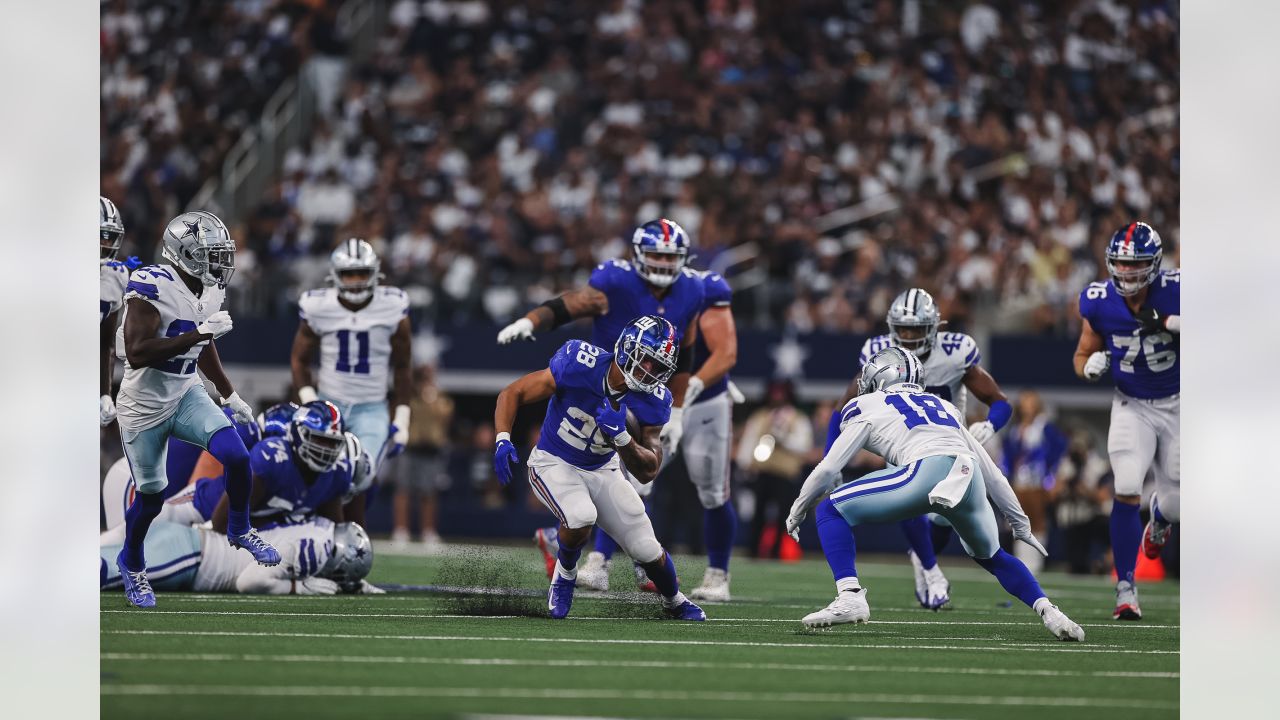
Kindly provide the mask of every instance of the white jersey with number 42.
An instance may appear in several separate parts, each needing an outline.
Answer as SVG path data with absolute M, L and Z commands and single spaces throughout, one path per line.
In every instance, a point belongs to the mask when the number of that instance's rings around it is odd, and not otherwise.
M 395 287 L 378 286 L 369 304 L 355 312 L 340 304 L 336 288 L 317 289 L 304 293 L 299 300 L 300 316 L 321 339 L 318 391 L 323 397 L 347 404 L 384 401 L 387 395 L 391 344 L 390 340 L 401 320 L 407 316 L 409 305 L 407 294 Z
M 116 335 L 116 355 L 124 361 L 125 372 L 116 401 L 120 428 L 136 432 L 155 426 L 171 416 L 177 409 L 179 399 L 194 385 L 201 381 L 197 372 L 197 359 L 209 340 L 197 343 L 183 353 L 152 367 L 133 368 L 128 362 L 124 346 L 124 330 L 128 312 L 128 301 L 137 298 L 149 303 L 161 315 L 156 337 L 175 337 L 196 329 L 199 324 L 220 310 L 225 299 L 225 291 L 215 286 L 204 287 L 200 295 L 193 294 L 172 266 L 163 264 L 140 267 L 131 274 L 124 295 L 125 305 Z
M 883 457 L 889 465 L 902 466 L 930 456 L 943 455 L 973 455 L 959 410 L 951 403 L 914 385 L 900 384 L 883 391 L 877 391 L 853 398 L 841 409 L 841 434 L 852 426 L 863 424 L 871 431 L 863 448 Z
M 923 372 L 923 384 L 926 391 L 951 402 L 958 408 L 963 420 L 967 401 L 967 391 L 963 383 L 964 376 L 968 369 L 981 363 L 981 355 L 975 340 L 965 333 L 940 332 L 936 335 L 933 348 L 926 358 L 921 360 Z M 893 345 L 889 334 L 869 338 L 864 344 L 859 357 L 859 366 L 864 365 L 878 352 Z

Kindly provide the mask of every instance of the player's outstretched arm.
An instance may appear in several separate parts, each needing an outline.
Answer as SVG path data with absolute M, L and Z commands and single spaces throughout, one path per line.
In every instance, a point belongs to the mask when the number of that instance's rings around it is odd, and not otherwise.
M 1094 330 L 1087 319 L 1082 319 L 1081 333 L 1073 359 L 1074 367 L 1077 376 L 1092 382 L 1098 379 L 1109 368 L 1109 357 L 1104 350 L 1103 338 Z
M 597 288 L 589 286 L 571 290 L 536 307 L 523 317 L 507 326 L 500 332 L 497 339 L 499 344 L 507 344 L 515 340 L 532 340 L 535 333 L 554 329 L 580 318 L 598 316 L 607 313 L 609 305 L 607 296 Z
M 556 385 L 551 370 L 547 368 L 526 375 L 516 380 L 501 391 L 496 401 L 494 421 L 496 433 L 510 433 L 519 407 L 523 405 L 542 401 L 548 399 L 555 393 Z
M 114 312 L 100 323 L 100 342 L 101 356 L 100 395 L 110 396 L 112 389 L 114 358 L 114 341 L 117 328 L 118 312 Z
M 980 443 L 985 443 L 1007 424 L 1012 414 L 1012 407 L 995 380 L 984 368 L 975 364 L 967 369 L 962 379 L 966 387 L 981 401 L 989 407 L 987 420 L 976 422 L 969 428 Z
M 312 329 L 306 320 L 302 320 L 295 335 L 290 355 L 290 366 L 293 385 L 303 403 L 314 399 L 314 397 L 301 398 L 303 388 L 310 389 L 314 394 L 314 382 L 311 367 L 311 362 L 320 346 L 320 338 Z
M 797 539 L 799 527 L 807 515 L 808 511 L 817 503 L 820 498 L 829 493 L 840 477 L 843 469 L 857 452 L 864 446 L 871 433 L 870 425 L 862 422 L 854 422 L 845 427 L 824 458 L 807 477 L 791 509 L 786 522 L 787 532 Z
M 157 337 L 161 320 L 159 312 L 146 300 L 134 297 L 127 299 L 128 311 L 125 316 L 124 333 L 125 355 L 130 365 L 135 368 L 150 367 L 164 362 L 183 353 L 201 342 L 214 339 L 215 331 L 203 324 L 195 329 L 173 337 Z M 230 325 L 229 318 L 226 324 Z

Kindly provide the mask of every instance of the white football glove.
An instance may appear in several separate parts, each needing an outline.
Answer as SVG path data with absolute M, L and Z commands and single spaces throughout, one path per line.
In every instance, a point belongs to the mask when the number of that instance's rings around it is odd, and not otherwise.
M 746 402 L 746 397 L 734 382 L 731 379 L 727 384 L 727 390 L 734 404 L 742 404 Z
M 1032 533 L 1029 526 L 1022 525 L 1013 527 L 1013 535 L 1016 540 L 1020 540 L 1028 545 L 1032 547 L 1044 557 L 1048 557 L 1048 553 L 1039 541 L 1035 537 Z
M 988 420 L 973 423 L 969 428 L 969 431 L 979 444 L 984 444 L 996 434 L 994 424 Z
M 698 376 L 693 376 L 689 379 L 685 393 L 682 407 L 686 408 L 692 406 L 696 399 L 705 389 L 705 384 Z
M 100 426 L 104 427 L 110 424 L 116 417 L 116 410 L 115 405 L 112 399 L 109 395 L 102 395 L 100 398 Z
M 664 458 L 673 457 L 678 450 L 679 444 L 683 434 L 683 408 L 672 408 L 670 418 L 660 431 L 660 441 Z
M 198 325 L 196 329 L 198 333 L 205 334 L 210 334 L 215 339 L 229 332 L 233 329 L 233 323 L 230 314 L 224 310 L 215 313 Z
M 245 401 L 241 399 L 237 392 L 233 392 L 231 396 L 222 399 L 221 404 L 225 407 L 229 407 L 233 412 L 236 422 L 247 424 L 255 421 L 255 416 L 250 406 Z
M 327 579 L 314 576 L 310 576 L 295 582 L 295 594 L 300 595 L 336 595 L 340 589 L 337 582 Z
M 377 594 L 386 594 L 386 591 L 371 584 L 367 580 L 362 579 L 359 586 L 355 591 L 356 594 L 362 594 L 366 595 Z
M 797 542 L 799 542 L 799 526 L 803 523 L 807 516 L 807 511 L 799 508 L 793 505 L 789 514 L 786 520 L 786 532 Z
M 308 385 L 299 388 L 298 393 L 299 399 L 301 404 L 305 404 L 317 400 L 318 396 L 317 392 L 313 386 Z
M 533 331 L 534 327 L 532 321 L 523 317 L 503 328 L 498 334 L 497 339 L 498 344 L 503 345 L 508 344 L 515 340 L 534 340 Z
M 1083 375 L 1086 380 L 1091 381 L 1095 381 L 1101 377 L 1109 369 L 1110 359 L 1110 355 L 1103 351 L 1098 351 L 1090 355 L 1083 369 Z

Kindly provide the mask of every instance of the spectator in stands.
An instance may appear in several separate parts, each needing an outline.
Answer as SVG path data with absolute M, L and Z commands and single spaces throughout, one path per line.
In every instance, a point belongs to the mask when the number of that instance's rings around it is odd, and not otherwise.
M 1001 437 L 1002 456 L 1001 465 L 1030 521 L 1033 534 L 1043 543 L 1048 541 L 1048 507 L 1050 495 L 1055 485 L 1057 468 L 1067 446 L 1066 438 L 1051 420 L 1038 393 L 1033 390 L 1023 390 L 1016 398 L 1015 422 Z M 1020 559 L 1037 567 L 1043 567 L 1043 558 L 1034 550 L 1030 553 L 1019 553 Z
M 808 463 L 808 456 L 814 445 L 812 419 L 795 406 L 793 383 L 787 380 L 773 380 L 766 390 L 766 404 L 751 415 L 746 422 L 739 440 L 736 462 L 740 469 L 745 469 L 755 496 L 755 513 L 752 519 L 751 546 L 759 557 L 777 557 L 785 535 L 784 520 Z M 770 546 L 765 549 L 766 527 L 769 529 Z

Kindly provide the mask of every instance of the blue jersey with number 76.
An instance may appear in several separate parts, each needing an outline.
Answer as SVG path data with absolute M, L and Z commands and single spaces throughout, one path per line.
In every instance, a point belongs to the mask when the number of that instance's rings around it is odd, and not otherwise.
M 1141 399 L 1154 399 L 1170 397 L 1180 392 L 1179 335 L 1165 331 L 1145 333 L 1111 280 L 1092 283 L 1082 291 L 1079 301 L 1080 314 L 1103 339 L 1111 361 L 1111 373 L 1118 390 L 1128 396 Z M 1161 316 L 1180 315 L 1180 271 L 1162 271 L 1149 287 L 1144 305 L 1154 307 Z
M 596 426 L 595 412 L 608 393 L 615 404 L 622 402 L 641 426 L 661 426 L 669 420 L 673 397 L 667 388 L 660 386 L 650 393 L 626 392 L 621 395 L 609 393 L 606 383 L 609 368 L 613 361 L 614 354 L 584 341 L 570 340 L 560 347 L 548 365 L 556 384 L 555 393 L 549 401 L 537 447 L 581 469 L 594 470 L 606 464 L 615 454 L 614 447 Z

